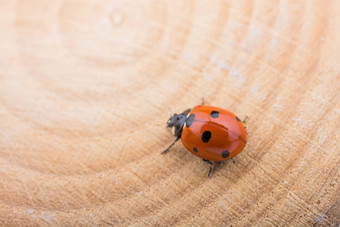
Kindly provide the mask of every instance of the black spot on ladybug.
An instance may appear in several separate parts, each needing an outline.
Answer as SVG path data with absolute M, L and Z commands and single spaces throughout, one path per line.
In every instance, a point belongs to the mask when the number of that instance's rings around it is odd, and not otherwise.
M 186 126 L 189 127 L 191 126 L 194 120 L 195 116 L 195 114 L 191 114 L 186 121 Z
M 219 112 L 215 110 L 213 110 L 210 115 L 210 116 L 214 118 L 218 118 L 219 116 Z
M 226 150 L 222 152 L 222 157 L 225 158 L 229 157 L 229 152 L 230 151 Z
M 194 146 L 193 151 L 197 153 L 198 151 L 196 147 L 195 148 Z
M 201 137 L 203 143 L 208 143 L 211 137 L 211 132 L 209 131 L 204 131 L 202 135 L 202 139 Z
M 236 115 L 236 120 L 238 121 L 242 121 L 237 117 Z

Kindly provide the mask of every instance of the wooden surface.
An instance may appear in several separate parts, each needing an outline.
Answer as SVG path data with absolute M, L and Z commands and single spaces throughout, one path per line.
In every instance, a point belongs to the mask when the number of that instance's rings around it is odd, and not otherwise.
M 73 0 L 64 1 L 46 0 L 18 1 L 0 1 L 0 225 L 51 225 L 72 226 L 77 225 L 152 226 L 338 226 L 340 222 L 340 95 L 340 0 L 292 1 L 87 1 Z M 236 113 L 240 118 L 249 117 L 247 124 L 249 142 L 245 150 L 232 161 L 227 161 L 207 179 L 208 165 L 192 155 L 179 143 L 167 155 L 159 155 L 174 139 L 164 126 L 170 114 L 198 104 L 203 96 L 207 104 L 221 107 Z

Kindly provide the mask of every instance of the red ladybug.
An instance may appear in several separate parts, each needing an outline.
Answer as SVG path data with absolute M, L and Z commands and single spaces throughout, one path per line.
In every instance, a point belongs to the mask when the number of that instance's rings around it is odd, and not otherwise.
M 176 137 L 175 141 L 165 150 L 161 153 L 164 154 L 180 139 L 185 147 L 193 154 L 201 158 L 206 162 L 210 164 L 210 167 L 208 176 L 210 176 L 213 168 L 213 161 L 220 163 L 235 156 L 242 151 L 246 144 L 247 138 L 246 128 L 244 124 L 237 116 L 230 112 L 221 108 L 211 106 L 197 105 L 192 110 L 188 109 L 180 114 L 175 114 L 168 120 L 167 125 L 168 127 L 172 128 L 173 135 Z

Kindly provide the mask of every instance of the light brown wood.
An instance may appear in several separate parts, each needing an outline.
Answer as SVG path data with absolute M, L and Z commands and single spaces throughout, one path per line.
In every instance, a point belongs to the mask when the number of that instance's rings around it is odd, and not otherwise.
M 340 0 L 291 1 L 78 1 L 32 0 L 28 1 L 0 1 L 0 226 L 23 225 L 41 225 L 190 226 L 340 226 L 340 95 Z M 244 151 L 231 161 L 227 161 L 208 178 L 208 165 L 188 152 L 179 141 L 167 155 L 160 154 L 174 139 L 165 124 L 170 115 L 200 103 L 202 96 L 207 104 L 221 107 L 236 113 L 240 118 L 249 117 L 247 124 L 249 143 Z

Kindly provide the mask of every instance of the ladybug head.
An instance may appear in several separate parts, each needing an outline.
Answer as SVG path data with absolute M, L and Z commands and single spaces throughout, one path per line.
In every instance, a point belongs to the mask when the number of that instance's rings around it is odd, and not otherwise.
M 169 119 L 167 123 L 167 127 L 168 127 L 172 128 L 172 132 L 175 137 L 180 136 L 184 125 L 188 114 L 190 111 L 190 109 L 188 109 L 183 112 L 184 113 L 179 114 L 175 114 L 171 117 Z
M 168 121 L 167 122 L 167 126 L 171 128 L 171 126 L 172 128 L 175 122 L 176 119 L 177 121 L 177 116 L 179 115 L 175 114 L 171 117 L 170 117 Z

